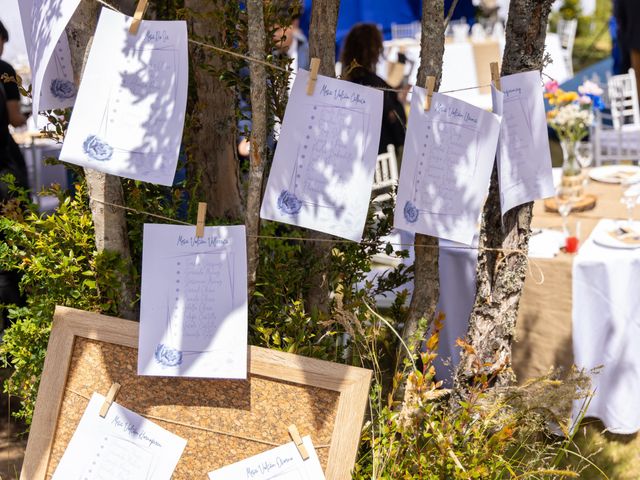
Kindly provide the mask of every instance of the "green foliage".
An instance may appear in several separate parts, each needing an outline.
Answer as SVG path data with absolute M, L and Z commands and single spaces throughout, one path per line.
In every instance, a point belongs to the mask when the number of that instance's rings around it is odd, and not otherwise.
M 4 332 L 3 342 L 0 346 L 0 358 L 14 368 L 13 376 L 4 385 L 6 393 L 22 398 L 22 408 L 18 413 L 26 422 L 30 422 L 47 345 L 53 311 L 57 304 L 90 311 L 117 314 L 116 298 L 118 274 L 124 266 L 113 255 L 96 253 L 92 219 L 87 204 L 86 192 L 81 186 L 69 197 L 59 190 L 55 192 L 62 202 L 56 213 L 48 216 L 40 216 L 24 193 L 4 206 L 3 214 L 0 218 L 0 235 L 4 240 L 0 245 L 0 270 L 18 272 L 21 276 L 20 287 L 27 300 L 24 307 L 8 306 L 13 325 Z

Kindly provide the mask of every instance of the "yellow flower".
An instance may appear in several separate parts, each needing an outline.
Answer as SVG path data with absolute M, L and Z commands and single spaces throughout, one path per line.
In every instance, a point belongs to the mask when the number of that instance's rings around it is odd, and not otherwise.
M 558 112 L 556 111 L 558 110 L 550 110 L 547 114 L 547 118 L 550 119 L 552 119 L 556 117 Z

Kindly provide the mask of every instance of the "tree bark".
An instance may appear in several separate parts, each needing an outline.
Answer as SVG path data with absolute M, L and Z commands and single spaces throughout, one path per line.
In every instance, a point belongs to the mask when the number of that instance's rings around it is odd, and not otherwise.
M 309 35 L 309 52 L 310 58 L 316 57 L 320 59 L 319 74 L 329 77 L 335 77 L 335 41 L 340 0 L 314 0 L 312 5 L 311 20 Z M 308 241 L 307 246 L 314 261 L 309 277 L 309 290 L 307 294 L 306 303 L 307 310 L 311 312 L 316 311 L 323 314 L 327 314 L 330 306 L 329 289 L 329 273 L 333 243 L 324 241 Z M 331 235 L 311 231 L 307 236 L 322 239 L 332 239 Z
M 249 65 L 250 71 L 252 124 L 250 139 L 250 167 L 246 217 L 248 260 L 248 286 L 250 299 L 255 288 L 257 270 L 259 261 L 259 242 L 257 237 L 260 231 L 260 219 L 259 214 L 262 194 L 264 171 L 264 165 L 267 158 L 267 117 L 268 113 L 267 104 L 267 75 L 264 66 L 251 61 Z M 264 59 L 266 50 L 266 39 L 264 17 L 263 0 L 248 0 L 247 6 L 248 20 L 248 35 L 249 55 L 254 58 Z
M 109 206 L 108 204 L 124 206 L 124 197 L 120 178 L 90 169 L 85 169 L 85 178 L 90 198 L 90 205 L 95 232 L 96 246 L 98 252 L 106 251 L 118 253 L 127 269 L 121 273 L 120 280 L 118 306 L 119 315 L 124 318 L 133 319 L 137 318 L 137 312 L 134 306 L 136 293 L 130 268 L 131 260 L 125 213 L 125 209 Z M 66 30 L 68 36 L 72 63 L 76 78 L 76 83 L 79 84 L 97 23 L 100 6 L 97 2 L 86 1 L 80 3 Z M 112 2 L 116 7 L 127 8 L 131 2 L 126 0 Z
M 208 219 L 221 218 L 236 220 L 242 218 L 244 213 L 239 178 L 239 163 L 237 155 L 237 122 L 235 114 L 235 96 L 206 66 L 218 71 L 225 68 L 226 58 L 192 43 L 190 49 L 190 58 L 197 98 L 189 121 L 188 142 L 188 154 L 190 160 L 188 164 L 189 178 L 200 180 L 196 195 L 208 204 L 207 215 Z M 195 13 L 189 21 L 189 29 L 195 36 L 215 45 L 222 44 L 223 29 L 215 14 L 223 8 L 223 0 L 184 0 L 185 8 Z
M 510 251 L 527 252 L 531 231 L 532 203 L 521 205 L 506 213 L 502 226 L 497 167 L 494 163 L 489 193 L 483 212 L 477 272 L 477 290 L 475 302 L 470 318 L 467 339 L 468 347 L 464 349 L 456 375 L 455 386 L 459 393 L 471 385 L 476 377 L 484 375 L 491 384 L 506 385 L 515 382 L 515 375 L 511 367 L 511 345 L 514 337 L 518 308 L 528 264 L 526 253 L 504 253 L 492 249 L 500 249 Z M 548 16 L 553 0 L 511 0 L 506 33 L 506 41 L 502 69 L 502 75 L 541 69 L 543 64 L 544 44 Z
M 439 262 L 438 238 L 416 233 L 415 239 L 414 290 L 402 334 L 404 340 L 410 348 L 418 348 L 424 336 L 418 334 L 420 318 L 425 318 L 429 326 L 435 317 L 439 293 Z M 427 77 L 433 75 L 436 79 L 436 91 L 439 87 L 441 79 L 445 37 L 444 4 L 444 0 L 423 0 L 420 64 L 416 83 L 421 87 L 425 87 Z

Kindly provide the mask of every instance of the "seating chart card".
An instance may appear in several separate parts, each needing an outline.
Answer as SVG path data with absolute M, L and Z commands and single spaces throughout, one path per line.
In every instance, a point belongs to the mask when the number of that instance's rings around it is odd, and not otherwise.
M 73 106 L 76 95 L 76 89 L 68 41 L 65 31 L 66 27 L 81 0 L 21 0 L 18 2 L 32 77 L 33 112 L 68 107 Z
M 429 235 L 465 244 L 471 245 L 476 232 L 481 208 L 487 192 L 496 151 L 500 125 L 500 117 L 457 99 L 434 92 L 430 111 L 424 109 L 426 91 L 419 87 L 414 87 L 399 183 L 394 226 L 402 230 Z
M 501 77 L 502 93 L 492 87 L 493 112 L 503 117 L 497 154 L 499 175 L 501 210 L 503 215 L 509 210 L 521 204 L 554 195 L 552 168 L 542 88 L 539 71 L 532 71 Z
M 52 480 L 67 480 L 72 479 L 85 480 L 170 480 L 187 442 L 165 429 L 116 403 L 112 403 L 106 416 L 102 418 L 99 413 L 105 397 L 97 393 L 94 393 L 53 475 Z
M 260 213 L 262 218 L 304 227 L 356 241 L 361 240 L 367 214 L 373 181 L 381 128 L 383 97 L 382 91 L 340 80 L 319 76 L 312 96 L 305 94 L 310 72 L 299 70 L 293 85 Z
M 171 185 L 174 178 L 184 125 L 188 80 L 188 51 L 186 22 L 180 21 L 143 21 L 136 36 L 128 33 L 132 18 L 104 8 L 101 13 L 75 106 L 60 156 L 60 160 L 115 175 L 163 185 Z
M 303 460 L 295 444 L 292 442 L 254 456 L 231 465 L 226 466 L 208 474 L 210 480 L 269 480 L 273 479 L 284 480 L 325 480 L 324 474 L 310 437 L 306 436 L 302 439 L 309 455 L 308 460 Z
M 246 237 L 245 226 L 206 227 L 202 238 L 195 237 L 195 227 L 153 224 L 145 224 L 143 250 L 138 375 L 147 375 L 245 379 L 247 370 L 248 315 L 247 304 Z

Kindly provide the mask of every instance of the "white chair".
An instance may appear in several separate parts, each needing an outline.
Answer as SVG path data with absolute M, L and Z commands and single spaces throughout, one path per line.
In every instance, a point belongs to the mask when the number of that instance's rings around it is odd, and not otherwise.
M 387 146 L 387 153 L 379 154 L 377 158 L 372 193 L 374 196 L 372 203 L 379 203 L 391 198 L 391 192 L 398 184 L 399 177 L 398 172 L 397 158 L 394 145 L 391 144 Z
M 610 114 L 597 112 L 596 121 L 591 133 L 593 140 L 595 166 L 605 163 L 617 163 L 623 161 L 640 162 L 640 109 L 638 105 L 638 98 L 635 73 L 631 68 L 628 73 L 611 77 L 608 81 L 607 95 L 610 106 Z
M 421 23 L 417 21 L 407 24 L 403 24 L 391 23 L 391 35 L 393 40 L 403 38 L 413 38 L 411 39 L 419 38 L 421 34 Z
M 573 49 L 575 40 L 578 22 L 577 19 L 566 20 L 559 18 L 557 26 L 557 33 L 559 37 L 563 55 L 563 58 L 566 64 L 569 73 L 571 77 L 575 74 L 573 72 L 572 57 Z

